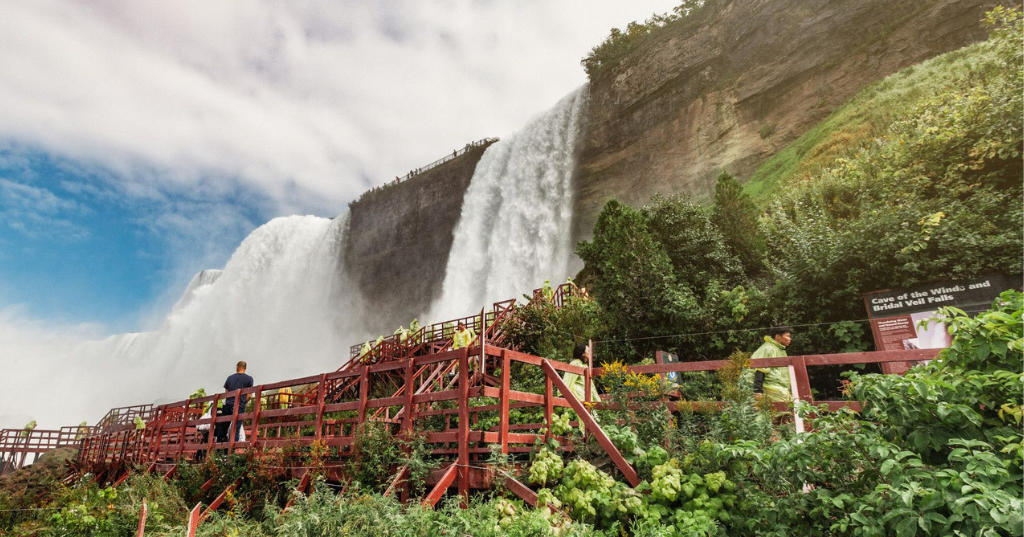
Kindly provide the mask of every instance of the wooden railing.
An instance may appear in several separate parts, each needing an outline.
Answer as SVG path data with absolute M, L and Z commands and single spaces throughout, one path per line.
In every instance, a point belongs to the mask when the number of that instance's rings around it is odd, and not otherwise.
M 830 411 L 845 407 L 860 411 L 860 404 L 856 401 L 815 400 L 809 381 L 808 368 L 835 365 L 878 364 L 901 362 L 917 362 L 935 359 L 942 349 L 917 349 L 911 350 L 864 352 L 822 355 L 805 355 L 776 358 L 751 359 L 751 368 L 767 368 L 782 367 L 791 368 L 791 387 L 795 398 L 816 405 L 826 405 Z M 678 372 L 715 371 L 728 364 L 726 360 L 685 362 L 670 364 L 655 364 L 627 367 L 627 371 L 648 374 L 664 374 Z M 595 376 L 603 375 L 603 368 L 597 367 L 592 370 Z M 776 403 L 777 409 L 784 410 L 788 405 L 784 403 Z M 675 402 L 669 402 L 669 408 L 673 411 L 678 410 Z M 596 408 L 603 408 L 599 403 Z
M 493 303 L 491 310 L 478 314 L 427 325 L 414 332 L 407 333 L 404 337 L 398 334 L 394 334 L 384 337 L 381 343 L 371 342 L 371 350 L 363 355 L 364 344 L 357 344 L 350 347 L 350 359 L 363 358 L 364 362 L 375 363 L 414 356 L 429 352 L 439 352 L 450 348 L 456 328 L 461 322 L 489 343 L 502 344 L 501 332 L 502 324 L 515 312 L 518 302 L 515 298 Z M 543 288 L 533 290 L 531 301 L 548 300 L 561 309 L 570 296 L 578 296 L 581 292 L 573 283 L 564 283 L 547 291 Z
M 151 407 L 144 428 L 126 425 L 89 428 L 66 427 L 56 431 L 26 431 L 11 429 L 0 431 L 0 455 L 10 468 L 24 466 L 27 456 L 66 446 L 78 446 L 79 469 L 124 480 L 123 469 L 133 464 L 169 471 L 178 461 L 198 461 L 214 449 L 233 453 L 281 449 L 284 468 L 306 466 L 302 449 L 315 443 L 334 448 L 339 459 L 355 455 L 353 448 L 361 425 L 372 421 L 394 434 L 420 434 L 440 470 L 427 482 L 436 485 L 427 498 L 439 498 L 450 483 L 465 496 L 471 488 L 487 487 L 493 475 L 486 464 L 493 444 L 505 454 L 527 454 L 538 440 L 551 438 L 552 416 L 558 408 L 571 408 L 594 437 L 626 479 L 635 485 L 636 475 L 590 414 L 595 409 L 610 409 L 610 402 L 594 403 L 589 381 L 603 373 L 603 368 L 578 367 L 491 345 L 477 346 L 380 363 L 358 365 L 342 370 Z M 753 359 L 753 367 L 791 367 L 795 397 L 833 410 L 843 407 L 859 409 L 857 401 L 814 401 L 808 379 L 808 368 L 829 365 L 903 362 L 935 359 L 940 350 L 913 350 Z M 717 370 L 728 361 L 703 361 L 626 367 L 628 371 L 649 374 Z M 543 387 L 532 391 L 513 388 L 512 375 L 528 375 L 532 369 L 544 378 Z M 204 415 L 205 409 L 219 407 L 223 399 L 244 397 L 251 403 L 226 415 Z M 582 398 L 569 392 L 562 377 L 569 372 L 583 376 L 585 388 Z M 511 424 L 512 411 L 535 409 L 537 421 Z M 672 412 L 691 402 L 666 399 L 666 407 Z M 562 451 L 575 450 L 569 439 L 559 437 Z M 330 477 L 342 479 L 338 464 L 327 471 Z M 245 435 L 236 440 L 230 430 L 233 425 L 241 428 Z M 516 485 L 526 501 L 532 501 L 528 488 Z M 226 429 L 218 439 L 218 428 Z
M 97 432 L 100 428 L 88 426 L 69 426 L 54 430 L 35 429 L 31 430 L 19 429 L 6 429 L 0 430 L 0 455 L 2 459 L 0 463 L 0 475 L 18 469 L 35 462 L 40 455 L 59 448 L 78 448 L 83 439 Z
M 149 404 L 139 405 L 120 407 L 112 409 L 98 422 L 97 427 L 113 428 L 130 425 L 134 426 L 136 416 L 144 421 L 149 421 L 153 409 L 153 405 Z

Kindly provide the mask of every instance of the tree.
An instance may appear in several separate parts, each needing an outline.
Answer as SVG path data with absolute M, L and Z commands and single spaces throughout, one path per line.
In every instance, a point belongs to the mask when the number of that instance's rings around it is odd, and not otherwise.
M 687 317 L 700 310 L 697 300 L 690 291 L 677 283 L 671 260 L 661 243 L 656 240 L 648 225 L 648 219 L 643 212 L 631 208 L 615 200 L 610 200 L 597 219 L 593 242 L 581 242 L 577 247 L 577 252 L 594 282 L 594 296 L 605 311 L 611 332 L 620 337 L 641 337 L 674 333 L 683 326 Z
M 662 246 L 671 260 L 676 280 L 696 296 L 704 298 L 707 290 L 715 282 L 735 285 L 742 274 L 741 265 L 726 246 L 724 238 L 709 217 L 705 209 L 695 204 L 685 195 L 666 196 L 655 195 L 649 205 L 643 207 L 642 212 L 646 216 L 651 233 Z
M 765 241 L 758 222 L 759 213 L 748 195 L 744 193 L 741 185 L 730 173 L 722 171 L 716 183 L 713 210 L 713 220 L 722 234 L 729 249 L 739 260 L 748 276 L 764 272 L 764 258 L 766 251 Z

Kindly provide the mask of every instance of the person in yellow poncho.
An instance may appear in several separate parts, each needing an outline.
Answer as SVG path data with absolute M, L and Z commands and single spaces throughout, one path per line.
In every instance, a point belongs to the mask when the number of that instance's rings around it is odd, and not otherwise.
M 87 421 L 82 421 L 79 425 L 75 436 L 75 440 L 78 441 L 83 439 L 87 436 L 89 429 Z
M 459 322 L 453 337 L 453 343 L 452 350 L 468 347 L 475 341 L 477 336 L 474 331 L 466 326 L 463 322 Z
M 562 377 L 565 383 L 575 397 L 581 402 L 585 402 L 585 377 L 571 372 L 565 372 Z M 582 360 L 588 357 L 587 354 L 589 351 L 588 345 L 580 344 L 575 347 L 573 355 L 573 360 L 568 364 L 573 366 L 584 367 L 588 366 Z M 596 385 L 592 378 L 591 383 L 591 402 L 599 403 L 602 400 L 598 394 Z M 586 433 L 585 427 L 581 419 L 578 427 L 582 433 Z
M 398 342 L 404 344 L 407 339 L 410 331 L 403 326 L 401 326 L 394 331 L 394 335 L 398 337 Z
M 753 389 L 754 393 L 773 402 L 789 402 L 793 400 L 790 384 L 789 367 L 772 367 L 770 368 L 754 368 Z M 751 359 L 784 357 L 788 356 L 786 350 L 792 340 L 792 329 L 784 326 L 772 328 L 764 339 L 764 343 L 751 355 Z
M 278 400 L 279 408 L 290 408 L 293 402 L 292 389 L 286 386 L 279 389 L 278 392 Z

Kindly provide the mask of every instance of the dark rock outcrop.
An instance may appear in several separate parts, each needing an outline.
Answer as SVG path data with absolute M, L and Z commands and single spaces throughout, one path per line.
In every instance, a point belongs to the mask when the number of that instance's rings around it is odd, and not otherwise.
M 456 158 L 395 185 L 386 187 L 351 204 L 349 237 L 345 257 L 346 271 L 354 278 L 367 302 L 365 325 L 373 333 L 390 333 L 400 325 L 408 325 L 412 318 L 428 309 L 432 301 L 441 292 L 454 231 L 460 219 L 463 200 L 477 163 L 489 145 L 482 145 L 473 148 Z

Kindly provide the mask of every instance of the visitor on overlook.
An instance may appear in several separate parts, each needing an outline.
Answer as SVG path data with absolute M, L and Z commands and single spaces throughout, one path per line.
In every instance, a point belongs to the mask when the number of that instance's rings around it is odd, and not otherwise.
M 247 365 L 245 361 L 239 361 L 236 365 L 236 373 L 228 376 L 224 384 L 225 392 L 228 393 L 241 389 L 250 388 L 254 386 L 253 378 L 246 373 Z M 230 415 L 234 414 L 236 401 L 234 396 L 227 396 L 219 412 L 220 416 Z M 228 427 L 229 423 L 218 423 L 216 433 L 218 442 L 222 442 L 227 441 Z M 241 394 L 238 399 L 239 407 L 239 413 L 244 412 L 247 400 L 247 394 Z M 233 431 L 233 437 L 235 441 L 239 440 L 240 427 L 237 422 L 231 422 L 230 426 Z
M 453 339 L 453 343 L 452 350 L 468 347 L 474 342 L 477 336 L 474 331 L 466 326 L 464 322 L 459 322 L 456 329 Z
M 772 402 L 792 402 L 792 395 L 790 384 L 789 367 L 767 367 L 765 368 L 754 368 L 753 390 L 758 398 L 765 398 Z M 770 328 L 769 335 L 764 337 L 764 343 L 751 355 L 751 359 L 785 357 L 787 356 L 786 348 L 792 343 L 792 329 L 784 326 Z

